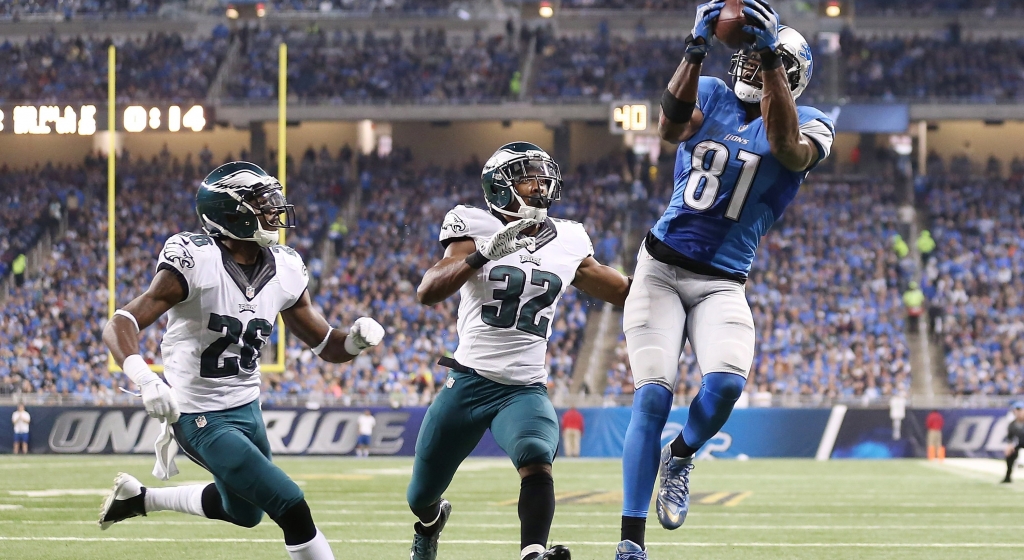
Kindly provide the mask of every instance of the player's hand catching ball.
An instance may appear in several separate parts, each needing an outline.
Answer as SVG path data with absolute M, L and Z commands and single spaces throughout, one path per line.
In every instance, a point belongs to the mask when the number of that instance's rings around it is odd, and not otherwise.
M 486 240 L 477 242 L 478 251 L 487 259 L 493 261 L 515 253 L 524 248 L 534 250 L 536 241 L 533 237 L 517 238 L 521 232 L 541 222 L 537 220 L 527 219 L 520 219 L 506 225 Z
M 712 27 L 725 4 L 725 0 L 712 0 L 697 7 L 695 23 L 691 33 L 695 40 L 699 38 L 704 40 L 704 44 L 710 44 L 712 35 Z
M 781 29 L 779 21 L 779 14 L 764 0 L 742 0 L 745 6 L 743 12 L 754 21 L 753 25 L 745 26 L 743 30 L 755 36 L 755 41 L 753 47 L 755 51 L 762 51 L 769 50 L 773 52 L 779 47 L 779 33 Z
M 354 356 L 358 354 L 363 350 L 367 348 L 377 346 L 382 340 L 385 334 L 385 330 L 378 322 L 371 318 L 367 317 L 361 317 L 354 322 L 345 340 L 345 351 L 349 354 Z

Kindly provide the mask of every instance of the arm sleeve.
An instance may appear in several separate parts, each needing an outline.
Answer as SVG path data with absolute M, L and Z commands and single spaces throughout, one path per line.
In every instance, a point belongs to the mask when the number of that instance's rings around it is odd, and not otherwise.
M 485 210 L 465 205 L 459 205 L 447 213 L 442 224 L 439 236 L 439 241 L 445 248 L 455 241 L 489 237 L 501 227 L 500 221 Z
M 198 280 L 196 263 L 197 249 L 188 239 L 179 234 L 169 237 L 160 253 L 156 271 L 167 270 L 173 273 L 185 291 L 185 301 L 193 295 Z
M 288 298 L 284 303 L 281 309 L 288 309 L 294 306 L 308 288 L 309 278 L 308 271 L 301 256 L 293 249 L 285 245 L 276 245 L 271 250 L 277 260 L 279 267 L 281 285 Z
M 800 132 L 816 144 L 818 149 L 819 157 L 811 167 L 815 166 L 830 155 L 832 145 L 835 138 L 835 130 L 834 125 L 831 119 L 819 111 L 815 110 L 810 110 L 805 111 L 800 108 Z

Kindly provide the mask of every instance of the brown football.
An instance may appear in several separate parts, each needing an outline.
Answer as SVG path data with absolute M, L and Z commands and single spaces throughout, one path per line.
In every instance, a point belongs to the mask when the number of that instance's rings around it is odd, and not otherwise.
M 754 42 L 754 36 L 744 31 L 743 27 L 751 23 L 743 12 L 744 5 L 742 0 L 725 0 L 725 5 L 721 10 L 714 28 L 714 35 L 725 45 L 731 49 L 739 49 Z

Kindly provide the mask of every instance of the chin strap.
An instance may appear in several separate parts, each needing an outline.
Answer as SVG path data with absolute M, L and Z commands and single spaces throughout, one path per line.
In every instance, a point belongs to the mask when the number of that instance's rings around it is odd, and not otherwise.
M 506 216 L 522 219 L 528 219 L 540 221 L 544 221 L 547 217 L 547 208 L 540 208 L 527 204 L 525 200 L 517 193 L 513 189 L 513 195 L 520 205 L 519 212 L 513 212 L 497 207 L 493 205 L 489 205 L 491 209 Z

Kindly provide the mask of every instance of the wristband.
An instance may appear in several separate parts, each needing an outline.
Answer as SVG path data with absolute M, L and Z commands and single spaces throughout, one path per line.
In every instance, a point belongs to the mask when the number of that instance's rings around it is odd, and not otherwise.
M 329 327 L 329 329 L 327 333 L 323 339 L 320 344 L 310 350 L 316 355 L 319 356 L 327 345 L 330 337 L 334 329 L 333 327 Z
M 696 106 L 696 101 L 690 102 L 685 102 L 678 99 L 667 89 L 663 93 L 661 100 L 661 105 L 663 113 L 668 121 L 678 124 L 682 124 L 690 121 L 694 110 Z
M 159 377 L 155 374 L 146 362 L 136 353 L 125 358 L 121 368 L 131 381 L 140 387 L 154 381 L 158 381 Z
M 706 55 L 707 57 L 709 45 L 703 38 L 699 38 L 703 42 L 697 43 L 698 38 L 694 38 L 692 32 L 685 40 L 685 52 L 684 59 L 691 64 L 701 64 Z
M 481 268 L 491 260 L 478 251 L 473 252 L 465 258 L 465 262 L 472 268 L 477 269 Z
M 762 51 L 759 51 L 761 62 L 761 70 L 773 70 L 782 66 L 782 62 L 781 57 L 778 56 L 777 53 L 771 50 L 766 50 Z

